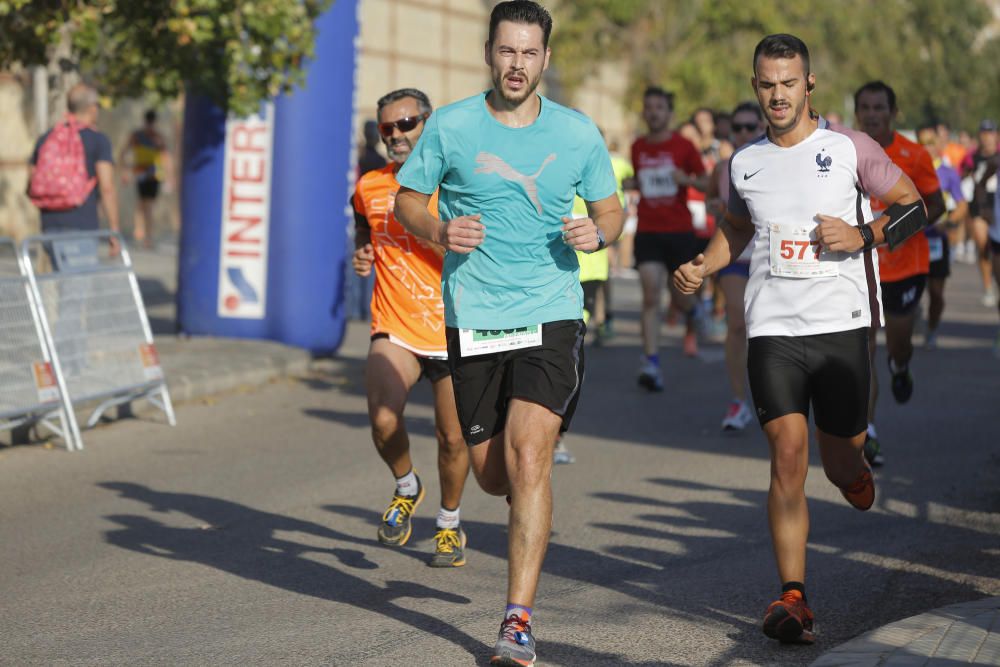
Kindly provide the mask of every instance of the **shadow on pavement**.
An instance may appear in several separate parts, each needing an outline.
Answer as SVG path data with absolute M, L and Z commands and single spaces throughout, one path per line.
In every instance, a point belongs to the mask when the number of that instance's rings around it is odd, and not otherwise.
M 334 541 L 379 548 L 371 539 L 361 539 L 309 522 L 261 511 L 233 502 L 194 494 L 161 492 L 142 485 L 125 482 L 103 482 L 98 486 L 118 493 L 120 497 L 144 503 L 154 512 L 180 512 L 205 523 L 198 528 L 176 528 L 141 515 L 114 515 L 105 517 L 121 527 L 105 534 L 106 542 L 122 548 L 156 557 L 203 564 L 237 576 L 295 593 L 349 605 L 378 614 L 449 641 L 473 655 L 482 654 L 483 642 L 433 616 L 408 609 L 395 603 L 398 598 L 429 598 L 456 604 L 470 604 L 469 598 L 408 581 L 386 581 L 384 588 L 361 577 L 302 556 L 324 554 L 334 557 L 342 566 L 360 571 L 373 570 L 379 566 L 368 559 L 363 551 L 339 547 L 321 548 L 277 537 L 276 532 L 294 532 Z

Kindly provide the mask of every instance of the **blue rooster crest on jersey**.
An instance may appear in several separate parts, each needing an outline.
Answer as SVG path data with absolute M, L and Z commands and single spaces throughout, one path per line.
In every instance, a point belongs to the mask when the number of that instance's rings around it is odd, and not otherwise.
M 816 154 L 816 162 L 819 168 L 819 172 L 829 172 L 833 161 L 831 156 L 823 156 L 822 152 Z

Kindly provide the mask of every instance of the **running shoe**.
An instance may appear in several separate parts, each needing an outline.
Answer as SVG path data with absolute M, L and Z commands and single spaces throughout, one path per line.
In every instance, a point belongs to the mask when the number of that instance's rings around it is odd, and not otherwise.
M 513 613 L 501 623 L 498 641 L 496 642 L 490 664 L 506 667 L 533 667 L 536 658 L 535 651 L 535 641 L 531 631 L 530 623 L 524 618 Z
M 686 357 L 697 357 L 698 353 L 698 348 L 697 335 L 693 330 L 685 334 L 683 341 L 683 352 Z
M 871 466 L 876 467 L 882 466 L 884 462 L 884 458 L 880 450 L 880 443 L 878 439 L 866 433 L 866 438 L 863 449 L 864 455 L 866 460 Z
M 930 350 L 936 350 L 938 347 L 938 337 L 936 331 L 931 331 L 927 333 L 925 340 L 925 349 Z
M 730 404 L 727 412 L 722 422 L 722 429 L 725 431 L 742 431 L 753 419 L 753 414 L 745 402 L 737 400 L 733 400 Z
M 770 604 L 765 614 L 763 626 L 764 634 L 783 643 L 802 644 L 812 644 L 815 640 L 813 629 L 814 615 L 805 603 L 801 592 L 794 590 L 783 593 L 780 599 Z
M 568 449 L 565 445 L 563 439 L 560 437 L 557 442 L 553 454 L 553 464 L 571 464 L 576 462 L 575 457 Z
M 998 303 L 998 298 L 996 290 L 991 288 L 984 293 L 981 299 L 981 302 L 984 307 L 991 308 L 996 307 Z
M 467 543 L 467 538 L 460 526 L 455 528 L 438 528 L 434 538 L 436 547 L 429 565 L 436 568 L 453 567 L 460 567 L 465 565 L 466 561 L 464 553 L 464 549 Z
M 909 370 L 908 365 L 900 369 L 894 369 L 894 366 L 890 359 L 890 371 L 892 375 L 891 386 L 892 393 L 897 403 L 904 404 L 909 401 L 912 395 L 914 387 L 913 378 Z
M 658 365 L 644 358 L 639 372 L 638 381 L 639 385 L 651 392 L 662 392 L 664 388 Z
M 840 487 L 840 491 L 845 498 L 852 506 L 861 511 L 865 511 L 871 508 L 874 502 L 875 496 L 875 487 L 874 480 L 871 468 L 867 461 L 863 459 L 864 469 L 861 474 L 854 483 L 846 487 Z
M 423 499 L 425 494 L 424 488 L 418 478 L 418 493 L 414 496 L 406 496 L 395 494 L 383 516 L 378 531 L 378 540 L 383 544 L 394 546 L 404 546 L 412 533 L 411 519 L 417 507 Z

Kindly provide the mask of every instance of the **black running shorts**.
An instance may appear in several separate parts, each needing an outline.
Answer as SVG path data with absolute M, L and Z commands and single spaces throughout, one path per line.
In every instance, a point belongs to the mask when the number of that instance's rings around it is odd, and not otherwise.
M 866 430 L 869 399 L 870 367 L 868 342 L 869 328 L 807 336 L 762 336 L 750 338 L 748 348 L 749 382 L 758 418 L 762 426 L 772 419 L 798 412 L 808 418 L 810 403 L 815 411 L 815 424 L 821 431 L 836 437 L 853 437 Z
M 582 320 L 565 320 L 543 324 L 541 346 L 462 358 L 458 328 L 447 327 L 446 336 L 457 410 L 465 439 L 469 446 L 480 444 L 504 430 L 510 398 L 518 398 L 540 404 L 562 418 L 561 432 L 568 430 L 578 399 L 584 371 L 583 344 L 586 328 Z
M 444 359 L 439 359 L 415 355 L 421 370 L 420 378 L 426 378 L 433 384 L 440 380 L 449 376 L 450 372 L 448 361 Z M 387 333 L 376 333 L 371 336 L 372 341 L 382 338 L 387 339 L 391 339 Z
M 884 311 L 887 315 L 904 316 L 911 314 L 919 304 L 927 282 L 927 274 L 920 274 L 897 281 L 887 282 L 881 282 L 882 303 Z
M 137 191 L 139 199 L 156 199 L 160 189 L 160 181 L 153 179 L 137 180 Z
M 669 233 L 647 232 L 640 232 L 635 235 L 634 244 L 634 258 L 637 266 L 649 262 L 658 262 L 664 264 L 671 273 L 675 271 L 682 265 L 692 260 L 698 254 L 704 251 L 707 246 L 707 239 L 696 236 L 693 232 Z

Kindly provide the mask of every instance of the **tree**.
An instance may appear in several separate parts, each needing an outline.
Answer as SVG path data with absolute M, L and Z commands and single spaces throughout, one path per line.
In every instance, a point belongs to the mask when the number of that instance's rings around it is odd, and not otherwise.
M 242 115 L 254 111 L 262 100 L 289 91 L 304 80 L 301 63 L 313 55 L 315 33 L 314 19 L 330 6 L 332 0 L 0 0 L 0 70 L 18 63 L 26 65 L 55 64 L 61 72 L 77 72 L 98 83 L 103 93 L 113 98 L 148 94 L 165 99 L 173 98 L 183 90 L 205 94 L 223 108 Z
M 870 79 L 883 79 L 897 90 L 902 125 L 912 127 L 924 120 L 942 120 L 958 127 L 972 127 L 981 117 L 996 113 L 1000 75 L 1000 37 L 984 32 L 992 19 L 988 0 L 974 0 L 958 3 L 947 0 L 847 0 L 829 1 L 745 0 L 563 0 L 555 7 L 556 25 L 552 38 L 554 63 L 561 89 L 569 95 L 584 82 L 595 60 L 620 62 L 631 92 L 626 107 L 638 111 L 642 87 L 654 82 L 677 93 L 677 116 L 684 117 L 700 105 L 726 109 L 751 96 L 752 54 L 755 45 L 766 33 L 787 32 L 800 36 L 811 48 L 811 68 L 819 80 L 811 101 L 820 112 L 845 112 L 844 99 Z

